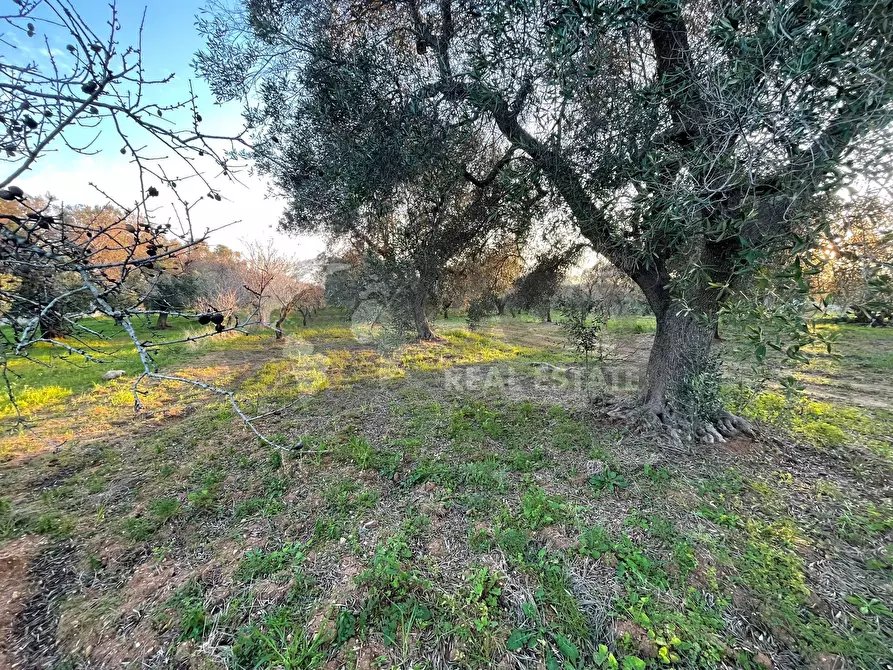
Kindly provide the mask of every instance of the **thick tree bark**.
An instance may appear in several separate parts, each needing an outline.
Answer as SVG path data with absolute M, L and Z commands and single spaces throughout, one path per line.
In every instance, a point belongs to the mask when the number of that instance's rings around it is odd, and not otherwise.
M 687 382 L 705 367 L 709 361 L 713 339 L 713 325 L 701 315 L 681 311 L 681 306 L 671 302 L 662 312 L 656 314 L 656 332 L 647 367 L 642 397 L 643 406 L 664 421 L 668 420 L 680 392 Z
M 429 341 L 438 339 L 432 330 L 429 323 L 425 306 L 425 298 L 426 292 L 423 290 L 418 290 L 416 296 L 414 296 L 413 315 L 417 333 L 419 339 L 425 341 Z
M 168 324 L 168 319 L 169 315 L 164 312 L 158 314 L 155 328 L 161 330 L 171 328 Z
M 505 308 L 505 300 L 496 299 L 494 300 L 497 311 L 497 316 L 503 316 Z
M 680 393 L 693 376 L 704 370 L 710 359 L 719 304 L 716 292 L 706 288 L 695 291 L 696 301 L 687 307 L 672 298 L 669 288 L 669 275 L 662 263 L 658 262 L 656 267 L 635 273 L 633 279 L 642 290 L 656 318 L 656 333 L 650 354 L 641 395 L 641 404 L 664 423 L 675 423 L 670 415 L 681 406 L 678 401 Z M 675 416 L 675 420 L 685 420 L 686 417 Z M 711 257 L 714 250 L 709 248 L 707 255 Z

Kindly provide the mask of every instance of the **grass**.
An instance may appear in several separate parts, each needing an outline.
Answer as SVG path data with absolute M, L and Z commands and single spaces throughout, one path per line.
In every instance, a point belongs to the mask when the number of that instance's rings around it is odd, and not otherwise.
M 110 664 L 123 654 L 149 664 L 150 649 L 209 667 L 514 667 L 527 662 L 549 668 L 758 668 L 764 657 L 806 668 L 824 654 L 865 670 L 885 667 L 891 644 L 890 571 L 893 540 L 889 441 L 893 414 L 880 408 L 809 395 L 792 401 L 772 389 L 728 388 L 727 402 L 771 431 L 772 440 L 724 445 L 686 456 L 664 451 L 656 439 L 593 413 L 578 389 L 550 377 L 536 378 L 530 361 L 573 361 L 554 341 L 554 327 L 506 317 L 492 320 L 482 333 L 468 333 L 459 318 L 439 327 L 446 341 L 385 352 L 358 341 L 337 314 L 323 315 L 305 329 L 290 324 L 291 344 L 259 335 L 166 352 L 165 367 L 199 375 L 211 370 L 255 414 L 292 402 L 257 425 L 285 446 L 303 440 L 303 451 L 275 450 L 259 443 L 220 400 L 161 385 L 147 397 L 154 415 L 134 418 L 126 401 L 128 382 L 99 384 L 81 367 L 31 383 L 27 412 L 44 418 L 52 439 L 72 433 L 59 451 L 33 441 L 24 455 L 16 431 L 3 443 L 19 460 L 1 469 L 0 551 L 18 552 L 33 534 L 49 546 L 74 545 L 70 568 L 82 578 L 54 592 L 62 610 L 56 640 L 69 667 Z M 888 335 L 844 327 L 840 337 L 858 353 L 853 361 L 822 359 L 848 384 L 867 369 L 881 375 Z M 650 331 L 647 318 L 613 321 L 607 332 L 623 341 Z M 142 652 L 106 632 L 126 629 Z M 469 383 L 472 370 L 500 383 Z M 30 578 L 26 569 L 17 577 L 24 587 Z M 98 422 L 86 431 L 84 415 Z

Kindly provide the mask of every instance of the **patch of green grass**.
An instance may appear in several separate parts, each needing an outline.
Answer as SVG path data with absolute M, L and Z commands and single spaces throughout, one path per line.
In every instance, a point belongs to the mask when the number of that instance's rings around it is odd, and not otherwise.
M 31 523 L 29 529 L 36 533 L 41 534 L 48 535 L 55 538 L 64 538 L 70 536 L 75 527 L 75 521 L 72 517 L 56 512 L 49 512 L 40 515 L 36 520 Z
M 787 429 L 793 434 L 818 447 L 837 447 L 845 445 L 851 437 L 870 438 L 878 433 L 878 423 L 858 409 L 851 407 L 843 407 L 826 402 L 820 402 L 803 397 L 787 398 L 781 394 L 770 392 L 755 393 L 742 388 L 727 392 L 727 397 L 734 411 L 748 418 Z
M 13 513 L 12 504 L 9 500 L 0 499 L 0 539 L 6 539 L 14 536 L 16 527 L 16 519 Z
M 165 524 L 179 514 L 182 508 L 180 501 L 174 498 L 161 498 L 152 501 L 149 505 L 150 511 L 160 524 Z
M 142 369 L 136 349 L 125 330 L 107 318 L 82 320 L 83 325 L 104 335 L 107 339 L 100 338 L 86 331 L 78 331 L 78 346 L 89 350 L 93 356 L 102 359 L 106 363 L 81 365 L 74 364 L 67 352 L 48 344 L 40 344 L 29 349 L 29 358 L 13 358 L 8 362 L 11 386 L 20 410 L 27 416 L 52 408 L 73 396 L 90 391 L 96 384 L 103 383 L 102 374 L 111 369 L 124 369 L 129 377 Z M 140 341 L 152 340 L 156 341 L 180 339 L 195 323 L 185 319 L 172 316 L 169 320 L 171 328 L 161 335 L 142 319 L 135 319 L 133 323 Z M 158 349 L 154 360 L 159 366 L 171 365 L 188 357 L 191 353 L 186 346 L 177 345 Z M 0 398 L 0 419 L 15 416 L 15 408 L 5 394 Z M 132 404 L 132 396 L 126 404 Z
M 403 459 L 402 452 L 377 449 L 361 435 L 351 435 L 346 442 L 341 442 L 333 447 L 334 457 L 344 462 L 352 463 L 362 470 L 372 470 L 380 472 L 383 476 L 392 477 L 399 467 Z
M 501 436 L 504 430 L 499 414 L 480 402 L 471 402 L 462 405 L 450 415 L 450 421 L 449 436 L 458 443 L 469 442 L 475 444 L 482 444 L 487 437 L 495 439 Z
M 235 573 L 235 578 L 244 581 L 252 581 L 268 577 L 286 569 L 295 567 L 303 561 L 306 557 L 303 544 L 293 542 L 287 542 L 279 549 L 267 552 L 259 549 L 252 549 L 247 552 L 240 563 Z
M 520 511 L 525 527 L 534 530 L 557 523 L 562 523 L 572 517 L 572 512 L 568 505 L 560 498 L 548 496 L 542 487 L 534 486 L 527 489 L 522 497 Z
M 325 489 L 323 493 L 328 509 L 341 514 L 350 514 L 354 515 L 364 510 L 373 508 L 378 503 L 379 495 L 376 491 L 364 490 L 356 483 L 347 479 L 343 479 Z
M 610 318 L 607 324 L 607 331 L 612 334 L 619 335 L 653 333 L 656 329 L 656 322 L 654 316 L 618 316 Z
M 847 504 L 845 509 L 838 516 L 836 526 L 837 534 L 843 539 L 850 543 L 858 545 L 866 542 L 875 536 L 893 530 L 893 506 L 888 503 L 877 506 L 871 502 L 857 504 Z
M 134 542 L 144 542 L 152 538 L 157 531 L 159 526 L 155 520 L 145 517 L 127 517 L 121 521 L 121 527 L 123 535 Z
M 263 617 L 260 622 L 248 624 L 239 629 L 232 646 L 233 664 L 238 668 L 275 668 L 312 670 L 322 666 L 328 655 L 327 641 L 322 633 L 312 637 L 306 634 L 302 628 L 300 617 L 292 610 L 286 607 L 280 607 Z
M 234 518 L 241 519 L 257 515 L 267 518 L 276 516 L 282 513 L 284 506 L 281 501 L 271 496 L 265 497 L 256 497 L 247 499 L 236 504 L 234 510 Z

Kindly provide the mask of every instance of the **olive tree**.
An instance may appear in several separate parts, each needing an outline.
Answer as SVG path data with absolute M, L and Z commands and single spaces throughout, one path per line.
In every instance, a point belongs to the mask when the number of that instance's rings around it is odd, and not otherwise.
M 386 285 L 387 312 L 413 327 L 419 340 L 437 339 L 427 317 L 444 282 L 447 268 L 471 250 L 483 247 L 493 234 L 509 230 L 521 238 L 545 192 L 529 174 L 529 161 L 511 151 L 495 156 L 494 136 L 474 123 L 452 123 L 423 101 L 414 104 L 416 60 L 371 37 L 354 43 L 326 34 L 323 24 L 315 20 L 313 58 L 288 63 L 271 60 L 254 88 L 242 78 L 247 72 L 229 67 L 239 46 L 228 43 L 225 34 L 247 20 L 255 40 L 273 50 L 279 39 L 274 17 L 265 3 L 254 3 L 247 14 L 221 12 L 220 22 L 199 23 L 210 38 L 208 51 L 198 55 L 199 68 L 221 99 L 242 98 L 250 105 L 246 116 L 256 131 L 252 155 L 261 171 L 269 174 L 288 202 L 281 224 L 282 230 L 325 234 L 337 242 L 346 243 L 367 258 L 366 269 L 375 271 L 367 283 Z
M 299 80 L 308 70 L 320 77 L 317 104 L 326 109 L 346 86 L 366 97 L 365 80 L 345 79 L 346 54 L 355 54 L 379 81 L 401 80 L 390 102 L 402 114 L 388 118 L 344 115 L 331 121 L 357 133 L 378 124 L 437 123 L 452 127 L 477 126 L 493 133 L 501 147 L 526 158 L 524 178 L 542 177 L 559 207 L 569 213 L 583 238 L 641 288 L 658 322 L 640 402 L 647 415 L 679 434 L 695 434 L 709 442 L 748 428 L 740 419 L 719 413 L 716 422 L 685 416 L 678 401 L 714 362 L 711 348 L 717 316 L 727 304 L 759 309 L 764 306 L 748 278 L 783 264 L 768 277 L 795 290 L 808 290 L 802 262 L 823 237 L 808 214 L 817 197 L 860 177 L 866 182 L 887 179 L 893 43 L 889 38 L 889 7 L 873 0 L 751 2 L 693 0 L 547 0 L 505 1 L 400 0 L 366 3 L 313 0 L 246 0 L 242 14 L 219 11 L 202 27 L 212 39 L 198 66 L 223 97 L 253 87 L 279 105 L 273 90 L 301 90 Z M 795 353 L 814 338 L 794 317 L 789 325 Z M 490 169 L 514 176 L 512 160 L 494 159 Z M 382 163 L 391 179 L 401 174 Z M 309 164 L 295 178 L 319 168 Z M 755 351 L 768 345 L 756 337 Z

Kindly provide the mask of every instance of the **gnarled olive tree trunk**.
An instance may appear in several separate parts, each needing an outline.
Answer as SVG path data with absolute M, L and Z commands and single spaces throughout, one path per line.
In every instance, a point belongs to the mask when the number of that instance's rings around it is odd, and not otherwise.
M 413 297 L 413 318 L 418 338 L 424 341 L 433 341 L 439 339 L 432 330 L 428 318 L 426 308 L 426 298 L 427 292 L 422 286 L 418 286 Z
M 642 405 L 663 421 L 668 421 L 672 412 L 679 407 L 679 396 L 688 383 L 709 365 L 713 340 L 713 327 L 710 316 L 684 311 L 683 306 L 672 301 L 660 311 L 655 311 L 656 321 L 656 331 L 646 370 L 642 392 Z

